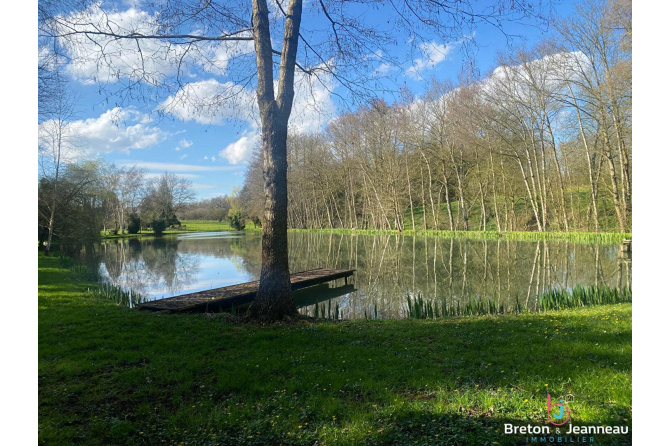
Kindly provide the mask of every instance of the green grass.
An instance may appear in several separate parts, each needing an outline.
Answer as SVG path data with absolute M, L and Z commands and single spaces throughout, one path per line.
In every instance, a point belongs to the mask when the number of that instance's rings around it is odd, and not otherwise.
M 583 232 L 546 232 L 518 231 L 498 232 L 494 230 L 484 231 L 473 231 L 421 230 L 414 231 L 407 229 L 401 234 L 408 235 L 432 236 L 461 239 L 494 240 L 502 239 L 507 240 L 533 241 L 542 240 L 562 240 L 587 243 L 620 243 L 625 239 L 632 239 L 632 233 L 599 232 L 601 233 Z M 197 221 L 183 220 L 182 228 L 165 230 L 164 235 L 200 232 L 211 232 L 234 231 L 227 222 L 205 221 Z M 322 232 L 344 234 L 379 235 L 395 235 L 399 233 L 394 230 L 370 230 L 362 229 L 358 230 L 335 228 L 337 229 L 289 229 L 289 231 L 299 232 L 303 231 L 310 232 Z M 109 235 L 103 235 L 103 239 L 111 239 L 131 237 L 150 237 L 154 235 L 152 231 L 144 231 L 139 234 L 131 235 L 127 234 Z M 252 223 L 247 223 L 245 230 L 262 230 L 254 227 Z
M 463 231 L 433 230 L 404 230 L 401 235 L 412 235 L 429 236 L 462 239 L 487 240 L 514 240 L 523 241 L 556 240 L 569 241 L 579 243 L 620 243 L 625 239 L 632 239 L 632 233 L 608 233 L 602 232 L 598 233 L 578 232 L 542 232 L 520 231 L 499 232 L 495 231 Z M 399 235 L 398 231 L 392 230 L 360 229 L 356 230 L 352 229 L 289 229 L 289 231 L 300 232 L 319 232 L 343 234 L 376 235 Z
M 231 315 L 171 315 L 140 312 L 86 294 L 92 283 L 72 279 L 76 272 L 63 267 L 57 258 L 39 257 L 39 444 L 137 445 L 141 444 L 208 445 L 223 444 L 292 445 L 411 444 L 506 445 L 526 444 L 524 435 L 503 435 L 504 423 L 546 425 L 546 398 L 572 394 L 571 422 L 581 425 L 631 425 L 632 384 L 631 303 L 508 316 L 488 316 L 435 320 L 367 320 L 346 322 L 323 321 L 263 326 L 231 323 Z M 631 436 L 596 436 L 598 444 L 631 444 Z
M 181 228 L 168 229 L 164 231 L 164 234 L 176 234 L 200 232 L 212 232 L 235 231 L 227 222 L 184 220 L 182 223 Z M 144 230 L 137 234 L 119 234 L 115 235 L 107 234 L 102 234 L 104 239 L 110 239 L 134 237 L 140 237 L 155 236 L 152 230 Z M 245 229 L 246 230 L 251 230 L 255 229 L 253 223 L 247 223 Z

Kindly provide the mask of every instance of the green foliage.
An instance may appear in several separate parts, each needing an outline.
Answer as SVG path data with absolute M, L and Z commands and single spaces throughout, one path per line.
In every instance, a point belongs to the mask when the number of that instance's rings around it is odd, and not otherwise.
M 577 285 L 572 290 L 554 289 L 541 294 L 538 299 L 540 307 L 543 311 L 598 305 L 604 305 L 627 302 L 632 302 L 632 289 L 625 287 L 621 290 L 602 286 L 587 286 L 585 287 Z
M 170 227 L 175 226 L 179 226 L 182 224 L 181 223 L 178 219 L 175 214 L 172 214 L 172 216 L 166 220 L 167 227 L 168 226 Z
M 240 231 L 245 229 L 246 223 L 245 217 L 241 211 L 231 209 L 228 213 L 228 221 L 231 227 L 235 230 Z
M 93 180 L 100 175 L 100 166 L 97 162 L 88 162 L 62 166 L 61 176 L 56 183 L 55 178 L 41 177 L 38 184 L 38 225 L 42 234 L 41 238 L 46 239 L 51 213 L 56 204 L 53 225 L 54 240 L 58 241 L 62 249 L 70 253 L 78 252 L 82 247 L 99 241 L 103 217 L 103 209 L 101 204 L 104 193 L 97 188 Z
M 156 235 L 162 235 L 168 225 L 166 220 L 161 218 L 156 218 L 151 222 L 150 226 L 153 231 Z
M 517 295 L 515 305 L 511 307 L 502 304 L 495 294 L 492 299 L 488 298 L 477 298 L 473 295 L 462 307 L 459 301 L 448 303 L 446 298 L 440 299 L 434 301 L 423 298 L 420 293 L 415 296 L 407 295 L 407 314 L 409 318 L 420 319 L 432 319 L 450 317 L 515 314 L 520 314 L 530 311 L 525 304 L 522 308 Z M 564 290 L 554 289 L 540 294 L 537 301 L 537 310 L 544 311 L 600 305 L 607 305 L 632 302 L 632 290 L 628 288 L 619 289 L 606 286 L 588 286 L 584 287 L 579 285 L 570 290 Z
M 127 226 L 127 230 L 129 234 L 136 234 L 140 231 L 141 227 L 141 223 L 139 215 L 135 213 L 129 215 L 128 220 Z

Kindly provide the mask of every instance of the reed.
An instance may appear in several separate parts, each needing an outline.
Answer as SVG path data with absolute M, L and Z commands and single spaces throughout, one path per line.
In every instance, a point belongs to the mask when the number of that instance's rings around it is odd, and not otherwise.
M 321 304 L 315 303 L 313 309 L 312 314 L 315 319 L 326 319 L 339 320 L 340 310 L 339 303 L 335 303 L 334 310 L 331 305 L 331 300 L 328 300 L 327 306 L 325 303 Z
M 96 282 L 100 282 L 101 278 L 99 272 L 90 268 L 86 265 L 82 264 L 71 257 L 68 256 L 61 253 L 58 259 L 61 267 L 68 270 L 68 274 L 69 280 L 74 281 Z
M 520 314 L 529 312 L 529 308 L 525 305 L 522 306 L 517 295 L 515 304 L 511 306 L 504 305 L 495 294 L 492 298 L 477 298 L 472 294 L 469 299 L 462 307 L 460 301 L 449 304 L 445 298 L 434 300 L 424 299 L 421 294 L 414 296 L 407 294 L 407 314 L 409 318 L 420 319 L 433 319 L 449 317 L 513 314 Z M 569 290 L 561 289 L 554 289 L 543 292 L 538 297 L 536 311 L 546 311 L 589 306 L 606 305 L 632 302 L 632 291 L 630 287 L 625 287 L 621 289 L 604 286 L 583 286 L 579 285 Z
M 140 293 L 133 290 L 126 290 L 120 287 L 107 282 L 104 282 L 93 288 L 88 288 L 88 293 L 94 297 L 101 298 L 113 301 L 118 305 L 124 306 L 132 308 L 148 300 Z
M 598 286 L 581 286 L 577 285 L 572 290 L 556 289 L 552 289 L 541 294 L 538 298 L 539 307 L 542 311 L 598 305 L 604 305 L 627 302 L 632 302 L 632 290 L 628 286 L 621 289 Z

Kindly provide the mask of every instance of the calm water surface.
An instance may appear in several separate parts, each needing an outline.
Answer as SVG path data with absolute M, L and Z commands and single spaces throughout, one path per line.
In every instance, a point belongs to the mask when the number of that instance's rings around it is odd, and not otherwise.
M 434 237 L 383 235 L 350 235 L 319 233 L 289 233 L 290 270 L 294 272 L 317 268 L 356 268 L 353 286 L 343 287 L 343 280 L 296 293 L 296 300 L 304 314 L 314 315 L 317 307 L 339 304 L 340 318 L 353 319 L 376 314 L 380 318 L 405 318 L 407 297 L 420 295 L 427 299 L 445 299 L 455 305 L 459 300 L 462 304 L 472 298 L 498 298 L 510 306 L 514 305 L 518 296 L 520 302 L 533 310 L 539 292 L 553 288 L 570 288 L 576 285 L 608 285 L 612 287 L 631 287 L 632 258 L 619 256 L 619 244 L 589 244 L 559 241 L 522 242 L 518 241 L 480 241 Z M 158 299 L 191 292 L 225 286 L 258 279 L 261 265 L 261 233 L 256 231 L 220 233 L 199 233 L 148 239 L 129 239 L 105 242 L 85 252 L 87 263 L 98 266 L 102 274 L 115 284 L 141 292 L 150 299 Z

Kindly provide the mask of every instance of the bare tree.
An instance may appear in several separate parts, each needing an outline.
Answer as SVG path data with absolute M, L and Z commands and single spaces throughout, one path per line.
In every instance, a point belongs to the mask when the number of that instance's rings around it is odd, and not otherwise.
M 311 3 L 307 10 L 311 19 L 323 21 L 329 26 L 329 32 L 302 32 L 303 0 L 274 1 L 271 11 L 266 0 L 256 0 L 223 4 L 215 1 L 195 2 L 176 0 L 147 8 L 153 13 L 145 23 L 122 23 L 111 18 L 113 11 L 104 10 L 102 3 L 93 3 L 85 10 L 55 16 L 43 32 L 58 38 L 73 49 L 70 54 L 84 54 L 88 64 L 96 69 L 95 78 L 113 82 L 122 78 L 128 80 L 126 93 L 141 94 L 144 88 L 159 86 L 174 90 L 173 102 L 188 101 L 184 93 L 193 87 L 184 83 L 189 62 L 194 62 L 202 69 L 223 71 L 216 49 L 230 45 L 231 57 L 226 58 L 226 64 L 238 68 L 213 99 L 200 106 L 213 113 L 244 95 L 245 87 L 255 83 L 263 149 L 265 196 L 260 287 L 251 309 L 252 316 L 270 320 L 297 313 L 290 292 L 287 241 L 287 180 L 286 141 L 295 92 L 294 86 L 296 69 L 329 88 L 325 78 L 333 79 L 346 88 L 356 98 L 369 98 L 382 89 L 369 83 L 370 76 L 380 62 L 401 66 L 403 57 L 390 54 L 386 48 L 401 39 L 410 42 L 414 50 L 421 51 L 432 38 L 447 42 L 467 36 L 473 24 L 485 22 L 502 29 L 505 20 L 537 17 L 539 9 L 529 1 L 508 2 L 500 0 L 485 7 L 475 7 L 476 2 L 437 2 L 429 0 L 412 2 L 388 1 L 383 10 L 374 2 L 362 5 L 378 15 L 373 24 L 361 12 L 360 5 L 340 1 Z M 234 48 L 235 42 L 254 42 L 253 63 L 243 49 Z M 74 48 L 88 46 L 97 52 L 93 55 L 88 51 L 77 53 Z M 280 50 L 273 47 L 273 37 L 282 42 Z M 117 65 L 120 59 L 125 63 L 120 69 Z M 275 92 L 275 69 L 278 74 Z M 279 58 L 275 68 L 275 55 Z
M 52 241 L 56 216 L 60 199 L 60 184 L 63 167 L 75 161 L 83 143 L 73 130 L 71 121 L 75 114 L 76 97 L 69 92 L 66 81 L 58 70 L 54 70 L 49 81 L 49 98 L 43 98 L 42 102 L 46 104 L 42 109 L 42 115 L 46 120 L 39 124 L 38 133 L 40 177 L 48 179 L 52 186 L 52 192 L 49 197 L 49 201 L 43 208 L 49 213 L 46 217 L 47 223 L 44 249 L 47 254 L 50 252 Z
M 192 184 L 190 180 L 180 177 L 173 173 L 166 172 L 158 178 L 152 179 L 147 186 L 147 193 L 142 202 L 143 213 L 145 221 L 150 220 L 155 232 L 161 233 L 165 227 L 172 225 L 176 223 L 176 214 L 185 209 L 188 204 L 192 202 L 195 196 L 192 188 Z

